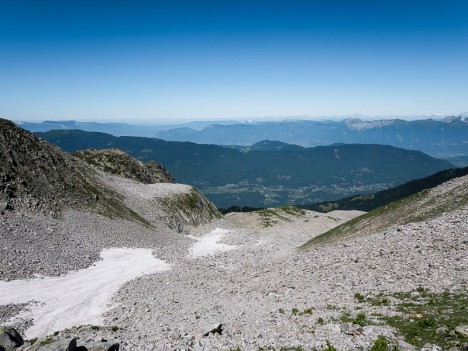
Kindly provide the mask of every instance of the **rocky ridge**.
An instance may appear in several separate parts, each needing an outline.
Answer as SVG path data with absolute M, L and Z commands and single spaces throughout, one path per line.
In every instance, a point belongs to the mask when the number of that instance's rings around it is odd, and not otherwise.
M 166 183 L 174 183 L 175 181 L 173 177 L 162 165 L 158 164 L 154 161 L 150 161 L 145 164 L 122 151 L 118 149 L 89 149 L 85 150 L 74 152 L 73 155 L 84 160 L 90 164 L 100 169 L 105 172 L 118 175 L 127 178 L 133 179 L 145 184 Z
M 31 133 L 21 129 L 8 120 L 0 119 L 0 210 L 25 209 L 29 211 L 41 212 L 53 217 L 57 217 L 61 215 L 63 209 L 70 208 L 92 211 L 110 216 L 117 216 L 141 222 L 145 222 L 138 214 L 134 213 L 122 203 L 122 197 L 99 180 L 94 169 L 79 160 L 48 143 L 40 140 Z
M 101 178 L 113 189 L 124 195 L 126 204 L 136 212 L 145 218 L 151 223 L 155 225 L 163 223 L 172 229 L 176 229 L 178 233 L 183 232 L 186 226 L 193 226 L 207 223 L 214 219 L 220 218 L 221 215 L 215 206 L 195 188 L 191 186 L 183 184 L 172 184 L 169 186 L 163 183 L 149 184 L 144 184 L 129 178 L 124 178 L 107 173 L 100 172 Z

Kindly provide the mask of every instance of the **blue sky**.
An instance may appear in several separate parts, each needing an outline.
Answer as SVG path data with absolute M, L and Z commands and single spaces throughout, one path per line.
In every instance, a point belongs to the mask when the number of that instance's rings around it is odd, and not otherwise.
M 0 116 L 17 120 L 71 119 L 118 120 L 163 120 L 305 115 L 313 116 L 361 114 L 370 115 L 393 115 L 454 114 L 468 111 L 468 4 L 467 0 L 319 1 L 243 1 L 148 1 L 0 0 Z

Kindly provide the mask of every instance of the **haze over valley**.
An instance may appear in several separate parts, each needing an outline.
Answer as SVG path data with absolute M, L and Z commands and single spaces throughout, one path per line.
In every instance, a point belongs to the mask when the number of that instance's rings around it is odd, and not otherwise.
M 55 131 L 36 133 L 39 137 L 55 144 L 69 152 L 92 148 L 118 148 L 143 161 L 156 160 L 164 165 L 174 176 L 177 181 L 196 186 L 218 206 L 225 208 L 235 205 L 239 206 L 264 207 L 305 204 L 337 199 L 351 195 L 370 193 L 401 184 L 410 180 L 423 177 L 444 169 L 454 167 L 450 162 L 436 159 L 417 151 L 406 150 L 383 145 L 365 144 L 336 145 L 310 148 L 304 148 L 285 144 L 280 147 L 274 142 L 255 143 L 249 150 L 183 142 L 167 142 L 159 139 L 136 137 L 115 137 L 109 134 L 73 131 Z

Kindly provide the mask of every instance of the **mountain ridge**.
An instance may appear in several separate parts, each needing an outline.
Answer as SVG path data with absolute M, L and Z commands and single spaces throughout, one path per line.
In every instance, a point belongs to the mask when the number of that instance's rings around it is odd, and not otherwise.
M 376 143 L 417 150 L 441 157 L 468 155 L 468 119 L 462 116 L 452 116 L 441 120 L 430 119 L 409 121 L 400 119 L 377 120 L 369 121 L 358 118 L 350 118 L 339 121 L 315 121 L 307 120 L 275 122 L 261 122 L 249 124 L 241 123 L 229 125 L 213 125 L 198 131 L 193 130 L 190 134 L 186 129 L 181 135 L 177 130 L 168 130 L 159 132 L 156 136 L 169 141 L 188 141 L 211 144 L 248 146 L 265 139 L 275 140 L 286 143 L 309 147 L 339 143 Z
M 19 127 L 10 121 L 0 118 L 0 201 L 1 211 L 25 210 L 41 212 L 58 218 L 68 210 L 88 211 L 112 218 L 117 217 L 131 221 L 135 221 L 146 226 L 152 226 L 151 221 L 143 217 L 129 206 L 127 199 L 120 191 L 119 187 L 113 187 L 106 174 L 111 174 L 130 179 L 135 181 L 135 187 L 138 183 L 152 185 L 163 182 L 174 183 L 173 177 L 160 165 L 151 160 L 144 164 L 119 150 L 87 150 L 79 152 L 76 157 L 43 140 L 38 139 L 34 134 Z M 167 213 L 156 218 L 174 217 L 167 222 L 171 228 L 178 227 L 181 232 L 184 224 L 196 224 L 198 220 L 202 221 L 219 215 L 216 208 L 197 191 L 188 186 L 175 192 L 174 197 L 186 201 L 179 205 L 177 200 L 164 199 L 168 203 L 159 205 L 160 210 Z M 191 217 L 186 215 L 187 208 L 200 211 L 198 215 Z
M 338 143 L 378 143 L 415 150 L 419 150 L 440 158 L 468 156 L 468 119 L 464 113 L 439 119 L 429 118 L 414 120 L 407 120 L 399 118 L 387 119 L 373 119 L 369 120 L 362 116 L 349 117 L 342 120 L 308 120 L 296 119 L 273 121 L 246 121 L 242 122 L 228 121 L 216 121 L 194 122 L 170 126 L 143 126 L 120 123 L 107 123 L 64 121 L 46 121 L 41 123 L 17 122 L 27 129 L 34 132 L 42 132 L 60 129 L 64 130 L 77 129 L 103 132 L 118 136 L 131 136 L 154 137 L 170 141 L 189 141 L 204 144 L 209 144 L 243 146 L 250 146 L 263 140 L 276 140 L 285 143 L 308 147 Z M 460 166 L 468 165 L 465 160 Z
M 354 194 L 374 192 L 453 167 L 449 162 L 435 159 L 419 151 L 411 151 L 384 145 L 354 144 L 323 146 L 308 148 L 293 147 L 289 150 L 261 151 L 253 150 L 246 152 L 221 146 L 198 144 L 187 142 L 170 142 L 157 139 L 137 137 L 115 137 L 109 134 L 73 130 L 36 133 L 40 137 L 55 144 L 69 152 L 73 152 L 81 149 L 114 147 L 123 150 L 141 161 L 155 160 L 163 164 L 166 168 L 178 181 L 195 186 L 219 207 L 227 208 L 233 205 L 256 207 L 267 207 L 291 204 L 299 204 L 333 200 Z

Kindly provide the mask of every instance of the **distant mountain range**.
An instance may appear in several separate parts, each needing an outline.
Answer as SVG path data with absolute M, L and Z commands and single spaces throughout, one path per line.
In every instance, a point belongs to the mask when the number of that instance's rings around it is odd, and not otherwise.
M 65 120 L 63 121 L 26 122 L 16 122 L 17 125 L 24 129 L 34 132 L 44 132 L 52 130 L 78 130 L 108 133 L 117 136 L 131 136 L 152 137 L 156 137 L 157 133 L 169 129 L 174 129 L 176 125 L 136 125 L 125 123 L 91 122 L 82 122 L 71 120 Z M 215 123 L 219 125 L 236 123 L 233 121 L 194 121 L 182 124 L 177 124 L 177 128 L 186 128 L 190 130 L 200 130 L 209 125 Z
M 71 130 L 75 129 L 108 133 L 117 136 L 131 136 L 154 137 L 168 141 L 188 141 L 201 144 L 211 144 L 240 147 L 245 146 L 249 147 L 264 140 L 273 140 L 284 143 L 307 147 L 321 146 L 339 143 L 380 144 L 422 151 L 435 157 L 447 159 L 459 166 L 468 166 L 468 117 L 464 115 L 448 117 L 442 120 L 430 119 L 408 121 L 400 119 L 394 119 L 367 121 L 359 118 L 350 118 L 339 121 L 322 121 L 302 120 L 266 121 L 262 122 L 208 121 L 193 122 L 177 125 L 143 126 L 120 123 L 106 123 L 63 121 L 47 121 L 40 123 L 19 122 L 21 127 L 34 132 L 41 132 L 53 130 Z
M 266 139 L 307 147 L 344 143 L 348 144 L 352 143 L 381 144 L 421 151 L 442 158 L 458 156 L 468 156 L 468 118 L 464 116 L 455 116 L 440 120 L 431 119 L 408 121 L 398 119 L 370 121 L 355 118 L 338 121 L 312 121 L 308 120 L 252 123 L 240 123 L 228 125 L 211 125 L 199 130 L 195 130 L 187 128 L 178 128 L 157 132 L 156 137 L 170 141 L 188 141 L 207 144 L 248 146 Z
M 174 175 L 176 181 L 196 186 L 212 201 L 218 206 L 225 208 L 235 205 L 258 207 L 267 207 L 288 204 L 303 204 L 335 200 L 350 195 L 372 193 L 441 171 L 453 167 L 451 163 L 433 158 L 421 152 L 381 145 L 339 144 L 328 146 L 308 148 L 268 141 L 258 143 L 249 148 L 239 150 L 215 145 L 204 145 L 187 142 L 170 142 L 152 138 L 132 137 L 116 137 L 109 134 L 74 130 L 37 133 L 39 137 L 55 144 L 69 152 L 91 148 L 117 148 L 128 153 L 141 161 L 154 160 L 164 165 L 169 172 Z

